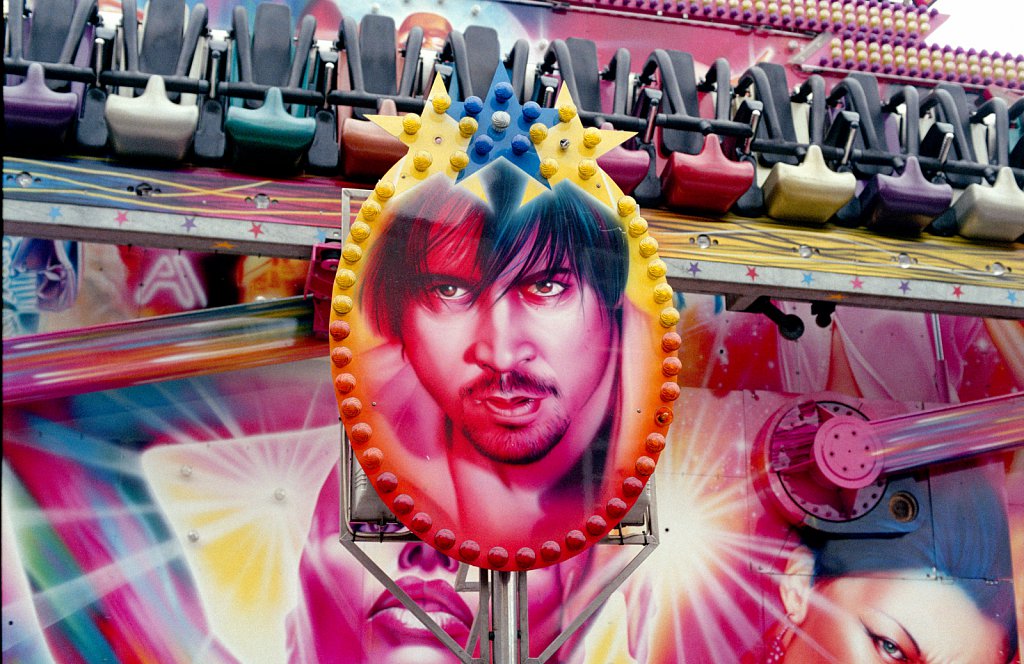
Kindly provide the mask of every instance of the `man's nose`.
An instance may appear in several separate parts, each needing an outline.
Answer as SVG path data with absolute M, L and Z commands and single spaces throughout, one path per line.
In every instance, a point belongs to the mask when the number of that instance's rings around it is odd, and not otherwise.
M 453 559 L 422 543 L 407 543 L 401 551 L 399 559 L 399 569 L 404 572 L 417 567 L 426 572 L 432 572 L 436 569 L 446 570 L 455 573 L 458 569 L 458 563 Z
M 492 304 L 481 309 L 475 338 L 470 350 L 470 361 L 499 373 L 510 371 L 522 363 L 532 360 L 535 355 L 535 349 L 528 330 L 528 322 L 518 315 L 510 297 L 506 295 L 500 298 Z

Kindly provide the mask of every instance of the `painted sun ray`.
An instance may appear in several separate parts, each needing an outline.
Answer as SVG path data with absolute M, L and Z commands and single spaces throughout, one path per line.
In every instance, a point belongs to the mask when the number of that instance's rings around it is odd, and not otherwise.
M 731 627 L 736 634 L 749 634 L 756 633 L 756 626 L 747 616 L 734 596 L 721 582 L 718 574 L 711 574 L 704 578 L 704 587 L 711 591 L 705 594 L 715 599 L 719 613 Z M 732 582 L 738 585 L 742 583 L 743 570 L 731 565 L 722 564 L 720 560 L 716 560 L 714 564 L 717 569 Z
M 33 599 L 41 626 L 45 629 L 61 621 L 137 578 L 154 570 L 166 566 L 181 555 L 173 541 L 166 541 L 143 550 L 120 557 L 112 563 L 89 571 L 78 577 L 33 593 Z
M 706 602 L 703 594 L 698 587 L 693 584 L 687 584 L 683 588 L 687 600 L 688 614 L 696 624 L 703 644 L 712 652 L 718 652 L 718 645 L 722 637 L 709 607 Z M 709 572 L 701 561 L 697 566 L 695 577 L 699 578 Z M 724 661 L 716 657 L 713 661 Z
M 310 397 L 303 424 L 301 428 L 306 430 L 315 426 L 314 418 L 318 411 L 315 404 L 321 403 L 325 400 L 329 401 L 333 396 L 333 390 L 331 390 L 330 384 L 325 381 L 317 383 L 314 392 Z
M 814 650 L 817 655 L 823 659 L 820 660 L 822 664 L 847 664 L 838 660 L 821 644 L 799 626 L 793 626 L 793 630 L 798 637 L 804 642 L 809 644 Z
M 316 429 L 241 436 L 232 440 L 158 447 L 144 452 L 142 464 L 154 495 L 179 542 L 192 575 L 212 633 L 238 658 L 244 661 L 282 661 L 287 656 L 285 617 L 298 606 L 299 596 L 297 569 L 321 486 L 338 459 L 338 426 L 334 424 Z M 190 470 L 185 476 L 178 469 L 185 464 Z
M 269 409 L 265 407 L 257 407 L 251 412 L 246 420 L 245 424 L 248 430 L 247 433 L 262 433 L 274 430 L 272 418 L 268 412 Z
M 197 512 L 195 517 L 190 521 L 189 533 L 195 532 L 204 539 L 216 540 L 227 537 L 244 529 L 252 523 L 258 517 L 261 512 L 246 501 L 235 501 L 231 503 L 222 503 L 218 509 L 210 509 Z M 204 505 L 213 505 L 212 501 L 208 501 Z
M 80 463 L 86 466 L 102 470 L 108 470 L 136 478 L 140 477 L 134 455 L 125 455 L 123 447 L 93 436 L 88 436 L 81 432 L 36 415 L 25 414 L 26 423 L 38 434 L 33 438 L 28 430 L 22 431 L 20 437 L 4 441 L 18 444 Z
M 705 336 L 705 332 L 713 327 L 713 319 L 704 318 L 697 320 L 688 322 L 680 331 L 681 337 L 685 341 L 691 338 L 701 338 Z
M 744 593 L 758 602 L 759 606 L 766 611 L 769 616 L 771 623 L 788 619 L 785 612 L 776 602 L 768 601 L 763 601 L 762 593 L 761 589 L 753 585 L 748 578 L 738 573 L 734 580 Z
M 191 661 L 196 662 L 203 662 L 212 661 L 214 654 L 214 650 L 215 638 L 211 635 L 207 635 L 206 638 L 202 639 L 191 653 Z
M 686 646 L 683 631 L 680 627 L 682 623 L 682 615 L 679 604 L 672 602 L 669 597 L 671 610 L 671 630 L 675 646 L 674 651 L 681 659 L 676 659 L 685 663 Z
M 243 438 L 247 434 L 243 430 L 234 413 L 223 403 L 217 394 L 208 389 L 205 383 L 196 380 L 195 385 L 196 391 L 203 401 L 218 417 L 219 422 L 222 423 L 231 436 L 237 438 Z
M 53 528 L 48 523 L 29 529 L 20 528 L 15 522 L 12 526 L 13 539 L 22 558 L 24 571 L 34 586 L 47 587 L 69 579 L 77 578 L 81 573 L 81 567 Z M 60 635 L 74 645 L 87 660 L 102 661 L 113 658 L 113 653 L 99 629 L 84 613 L 79 612 L 68 615 L 59 628 Z M 5 460 L 3 467 L 3 496 L 5 505 L 34 506 L 38 509 L 36 501 Z M 33 601 L 32 618 L 39 625 L 39 614 Z
M 659 488 L 666 487 L 666 497 L 662 499 L 665 504 L 678 506 L 687 526 L 679 530 L 684 534 L 697 529 L 702 534 L 699 542 L 690 537 L 680 539 L 679 544 L 689 552 L 707 552 L 713 550 L 719 537 L 729 532 L 729 523 L 741 518 L 743 514 L 743 503 L 734 496 L 730 496 L 728 491 L 711 492 L 708 487 L 717 480 L 717 476 L 696 476 L 688 475 L 673 483 L 663 482 Z M 683 538 L 683 535 L 668 535 L 667 539 Z
M 31 591 L 19 550 L 15 543 L 16 536 L 13 524 L 16 520 L 10 508 L 12 501 L 8 499 L 8 487 L 13 487 L 17 482 L 11 475 L 11 471 L 5 461 L 2 468 L 3 478 L 3 500 L 0 504 L 0 532 L 2 536 L 3 597 L 4 601 L 2 611 L 5 624 L 3 631 L 2 648 L 4 661 L 30 661 L 34 663 L 47 664 L 52 661 L 31 597 Z
M 253 511 L 251 503 L 240 497 L 235 497 L 229 500 L 216 495 L 203 498 L 197 496 L 193 491 L 178 491 L 172 497 L 182 500 L 188 499 L 195 513 L 204 515 L 203 520 L 208 523 L 214 521 L 216 516 L 221 512 L 229 510 Z
M 680 332 L 682 341 L 682 348 L 694 352 L 698 352 L 703 349 L 705 340 L 711 337 L 713 330 L 718 326 L 713 317 L 702 318 L 698 324 L 694 321 L 696 314 L 686 309 L 681 309 L 683 321 Z M 701 358 L 696 360 L 694 364 L 705 365 L 705 360 Z
M 175 419 L 187 423 L 208 437 L 216 436 L 217 432 L 208 420 L 203 414 L 195 409 L 188 407 L 187 403 L 181 403 L 179 390 L 175 389 L 174 384 L 156 383 L 151 386 L 164 402 L 175 405 Z M 153 409 L 147 409 L 147 416 L 156 417 L 159 424 L 158 430 L 162 432 L 168 439 L 177 442 L 194 442 L 194 437 L 183 430 L 172 420 L 163 417 Z M 186 379 L 190 387 L 200 381 Z M 129 407 L 136 407 L 133 400 L 129 399 Z M 120 395 L 121 391 L 114 391 L 111 393 Z
M 588 631 L 585 638 L 585 649 L 587 654 L 593 653 L 600 658 L 604 664 L 636 664 L 636 660 L 630 655 L 627 631 L 627 613 L 626 602 L 621 592 L 615 592 L 608 599 L 601 613 L 601 620 Z
M 721 623 L 722 613 L 721 598 L 704 592 L 698 592 L 697 597 L 697 621 L 704 628 L 700 631 L 705 635 L 705 645 L 711 653 L 711 660 L 717 662 L 727 661 L 735 652 L 735 644 L 725 636 Z M 709 567 L 706 573 L 702 578 L 710 578 L 713 573 Z
M 2 650 L 4 654 L 3 660 L 15 662 L 20 661 L 53 661 L 45 638 L 35 618 L 35 606 L 29 598 L 3 604 L 3 615 L 5 620 L 19 627 L 15 629 L 5 629 Z
M 720 542 L 723 552 L 738 556 L 744 556 L 748 554 L 756 554 L 764 557 L 764 562 L 769 562 L 778 558 L 787 545 L 787 541 L 765 536 L 754 537 L 744 534 L 724 531 Z
M 688 443 L 684 445 L 676 445 L 670 448 L 673 459 L 678 462 L 673 466 L 685 472 L 695 469 L 700 469 L 702 464 L 694 462 L 694 457 L 699 455 L 703 450 L 702 446 L 695 444 L 692 438 L 698 431 L 703 439 L 718 440 L 722 431 L 727 427 L 727 421 L 720 417 L 718 410 L 707 405 L 707 401 L 700 399 L 701 407 L 683 413 L 685 419 L 693 419 L 694 425 L 680 430 L 683 436 L 690 436 L 682 439 Z M 719 403 L 726 400 L 715 398 L 714 403 Z
M 66 508 L 49 508 L 44 511 L 39 509 L 19 508 L 11 511 L 17 522 L 23 527 L 30 527 L 46 524 L 60 525 L 70 523 L 94 521 L 132 517 L 142 519 L 158 515 L 159 511 L 153 506 L 142 507 L 133 505 L 129 506 Z
M 182 442 L 190 442 L 194 439 L 182 429 L 163 416 L 155 409 L 146 409 L 147 426 L 167 439 Z M 171 391 L 162 384 L 152 384 L 139 389 L 151 389 L 155 391 L 169 403 L 175 403 L 175 415 L 188 421 L 199 429 L 212 435 L 215 433 L 212 428 L 190 409 L 176 403 L 180 397 L 172 397 Z M 132 391 L 116 390 L 111 390 L 103 393 L 103 397 L 127 412 L 132 412 L 140 408 L 139 400 Z
M 721 629 L 722 623 L 707 624 L 726 616 L 740 616 L 737 620 L 727 619 L 731 629 L 740 634 L 758 634 L 757 626 L 742 614 L 739 604 L 724 595 L 722 580 L 723 574 L 757 602 L 760 596 L 745 580 L 743 575 L 749 562 L 751 549 L 756 548 L 756 539 L 735 533 L 730 524 L 741 524 L 746 518 L 747 499 L 744 482 L 732 482 L 724 488 L 718 486 L 722 479 L 720 474 L 685 474 L 659 484 L 666 504 L 678 504 L 689 515 L 693 528 L 681 528 L 689 535 L 673 547 L 673 553 L 682 554 L 682 564 L 675 565 L 659 586 L 664 589 L 661 594 L 664 600 L 671 602 L 680 595 L 688 598 L 703 630 L 701 638 L 717 660 L 726 661 L 735 656 L 735 643 L 725 643 L 715 636 Z M 674 458 L 682 466 L 699 461 L 698 452 L 692 445 L 676 445 Z M 706 425 L 719 430 L 722 426 L 717 419 L 708 419 Z M 707 597 L 724 598 L 710 606 L 704 602 Z M 701 409 L 695 419 L 704 421 L 707 409 Z M 767 547 L 768 556 L 774 553 L 778 545 L 773 543 Z M 665 544 L 673 544 L 674 534 L 666 536 Z M 675 652 L 682 646 L 676 632 Z M 692 536 L 695 528 L 700 536 Z
M 704 521 L 714 521 L 707 517 L 723 518 L 731 516 L 739 516 L 744 512 L 742 487 L 737 483 L 731 483 L 731 486 L 721 489 L 716 486 L 725 476 L 717 474 L 694 474 L 688 473 L 682 476 L 682 487 L 679 491 L 678 499 L 686 502 L 686 504 L 697 503 L 690 508 L 694 513 L 698 512 Z M 723 534 L 731 532 L 728 528 L 714 528 L 723 530 Z

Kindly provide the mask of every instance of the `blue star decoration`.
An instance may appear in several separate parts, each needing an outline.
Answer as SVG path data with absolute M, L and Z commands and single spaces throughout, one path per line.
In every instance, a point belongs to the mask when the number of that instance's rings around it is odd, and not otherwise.
M 507 72 L 504 66 L 499 65 L 492 80 L 485 100 L 473 95 L 463 102 L 452 102 L 447 113 L 457 121 L 467 116 L 475 119 L 478 124 L 477 131 L 472 135 L 467 149 L 469 164 L 458 174 L 458 181 L 468 177 L 499 157 L 503 157 L 547 187 L 549 183 L 540 173 L 540 158 L 530 136 L 530 127 L 539 122 L 549 128 L 559 122 L 558 110 L 553 108 L 543 108 L 531 101 L 521 104 L 516 97 Z
M 481 173 L 500 163 L 530 178 L 521 178 L 530 193 L 529 199 L 567 179 L 606 205 L 614 207 L 622 193 L 598 163 L 599 158 L 633 136 L 634 132 L 585 128 L 566 85 L 562 84 L 554 109 L 543 109 L 531 103 L 521 105 L 514 97 L 505 72 L 498 71 L 487 101 L 472 98 L 454 106 L 440 76 L 436 76 L 422 114 L 410 113 L 404 116 L 367 116 L 376 124 L 408 146 L 408 153 L 396 164 L 397 170 L 386 177 L 397 194 L 412 188 L 426 179 L 442 173 L 459 184 L 479 188 Z

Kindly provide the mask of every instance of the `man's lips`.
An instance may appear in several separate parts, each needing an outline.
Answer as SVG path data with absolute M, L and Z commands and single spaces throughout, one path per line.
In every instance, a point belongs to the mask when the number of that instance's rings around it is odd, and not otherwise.
M 478 401 L 493 415 L 501 420 L 510 420 L 510 424 L 522 418 L 531 418 L 540 408 L 544 395 L 528 395 L 524 394 L 510 395 L 501 393 L 487 396 Z
M 552 382 L 522 371 L 512 371 L 499 373 L 490 372 L 482 374 L 459 389 L 459 395 L 464 398 L 468 398 L 480 401 L 490 398 L 511 399 L 519 398 L 536 399 L 558 395 L 557 386 Z
M 440 613 L 454 617 L 468 629 L 472 624 L 473 616 L 468 606 L 449 583 L 439 579 L 426 581 L 415 577 L 402 577 L 395 582 L 403 590 L 426 612 L 435 614 Z M 378 598 L 369 611 L 368 618 L 372 618 L 376 615 L 391 609 L 406 610 L 403 604 L 388 591 L 384 591 Z

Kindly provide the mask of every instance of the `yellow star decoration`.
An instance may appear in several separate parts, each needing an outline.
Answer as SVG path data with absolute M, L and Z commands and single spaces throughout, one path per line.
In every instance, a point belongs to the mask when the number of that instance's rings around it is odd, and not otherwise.
M 563 82 L 556 101 L 560 121 L 554 127 L 543 129 L 536 124 L 531 130 L 531 139 L 534 143 L 541 161 L 541 173 L 552 186 L 563 179 L 571 180 L 603 203 L 613 207 L 621 194 L 617 186 L 597 164 L 597 159 L 634 136 L 636 132 L 584 128 L 567 87 Z
M 432 175 L 443 172 L 453 181 L 458 174 L 469 162 L 466 149 L 476 128 L 475 120 L 471 132 L 464 121 L 460 123 L 446 113 L 452 102 L 441 77 L 436 76 L 421 114 L 412 113 L 402 116 L 371 115 L 367 118 L 409 146 L 409 151 L 399 163 L 400 168 L 394 170 L 395 194 L 400 193 Z

